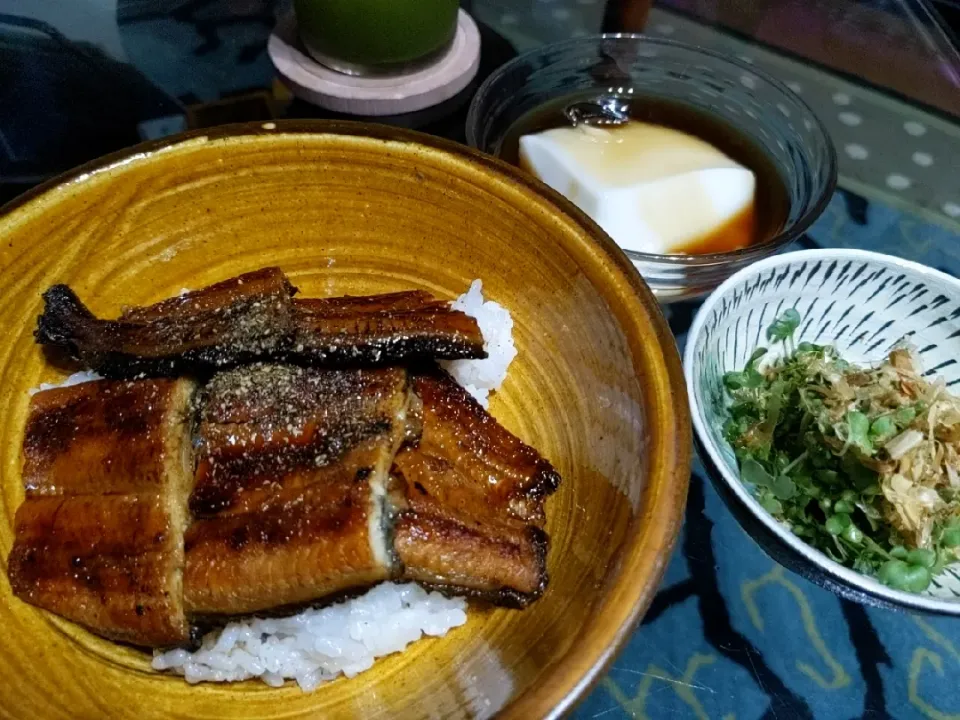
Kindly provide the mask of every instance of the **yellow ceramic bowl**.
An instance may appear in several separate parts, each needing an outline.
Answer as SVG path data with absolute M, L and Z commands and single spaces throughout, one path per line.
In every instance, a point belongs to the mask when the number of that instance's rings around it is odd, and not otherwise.
M 144 304 L 266 265 L 280 265 L 306 296 L 373 293 L 419 287 L 451 299 L 479 276 L 485 293 L 512 311 L 519 355 L 491 410 L 506 426 L 551 459 L 564 478 L 560 490 L 548 503 L 551 582 L 543 598 L 523 612 L 472 606 L 468 623 L 440 639 L 425 639 L 351 680 L 340 679 L 305 695 L 293 684 L 274 690 L 258 682 L 195 686 L 150 670 L 148 653 L 101 639 L 12 597 L 5 577 L 0 578 L 0 692 L 4 714 L 21 718 L 375 718 L 504 716 L 527 719 L 562 714 L 589 687 L 634 628 L 654 594 L 678 532 L 689 474 L 690 431 L 685 389 L 674 341 L 652 295 L 624 256 L 600 230 L 562 198 L 504 164 L 443 140 L 375 126 L 321 122 L 228 127 L 141 146 L 82 167 L 8 206 L 0 221 L 0 429 L 0 564 L 11 548 L 13 516 L 22 498 L 19 455 L 29 389 L 64 375 L 47 363 L 31 337 L 43 289 L 57 281 L 71 284 L 97 314 L 116 315 L 124 305 Z

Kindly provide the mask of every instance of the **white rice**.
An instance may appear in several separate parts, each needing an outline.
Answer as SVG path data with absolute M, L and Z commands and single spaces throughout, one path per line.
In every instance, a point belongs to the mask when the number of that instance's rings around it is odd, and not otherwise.
M 310 609 L 285 618 L 254 619 L 231 623 L 224 628 L 207 634 L 196 653 L 180 649 L 155 653 L 152 665 L 156 670 L 171 670 L 183 675 L 189 683 L 238 681 L 258 677 L 269 686 L 280 687 L 286 679 L 295 679 L 303 691 L 310 691 L 341 674 L 351 677 L 370 668 L 376 658 L 401 651 L 423 635 L 444 636 L 448 630 L 466 623 L 466 601 L 461 598 L 447 598 L 436 592 L 428 592 L 414 584 L 383 583 L 357 598 L 321 609 Z
M 488 355 L 487 359 L 446 361 L 441 364 L 483 407 L 488 408 L 488 394 L 500 388 L 506 377 L 509 366 L 517 354 L 512 334 L 513 322 L 510 312 L 496 302 L 484 301 L 481 280 L 473 281 L 468 291 L 459 297 L 451 306 L 475 318 L 484 338 L 484 347 Z
M 66 387 L 96 380 L 102 379 L 102 376 L 92 371 L 86 370 L 73 373 L 60 383 L 42 383 L 36 388 L 31 389 L 28 391 L 31 396 L 39 392 L 49 390 L 61 387 Z

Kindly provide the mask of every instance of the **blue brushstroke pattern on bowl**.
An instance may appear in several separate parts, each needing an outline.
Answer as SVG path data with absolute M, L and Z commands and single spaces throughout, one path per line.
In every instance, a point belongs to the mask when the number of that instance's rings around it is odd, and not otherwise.
M 960 280 L 924 266 L 887 255 L 856 250 L 812 250 L 778 255 L 758 262 L 732 276 L 709 297 L 698 312 L 688 336 L 684 360 L 697 449 L 719 493 L 743 527 L 772 558 L 810 580 L 846 598 L 873 605 L 960 615 L 960 563 L 949 566 L 922 595 L 889 589 L 875 579 L 844 567 L 803 542 L 763 509 L 740 479 L 736 457 L 722 434 L 728 402 L 722 381 L 725 372 L 742 369 L 755 348 L 766 345 L 765 329 L 786 310 L 794 307 L 803 317 L 795 340 L 834 345 L 845 359 L 858 364 L 877 364 L 897 345 L 908 342 L 919 353 L 925 377 L 942 377 L 950 393 L 960 394 Z

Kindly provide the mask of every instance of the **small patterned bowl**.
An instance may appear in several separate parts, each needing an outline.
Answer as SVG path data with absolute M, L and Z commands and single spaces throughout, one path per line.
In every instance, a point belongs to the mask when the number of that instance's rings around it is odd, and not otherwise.
M 922 595 L 892 590 L 874 579 L 844 567 L 800 540 L 765 511 L 741 482 L 734 453 L 721 434 L 727 406 L 721 378 L 725 372 L 742 368 L 755 347 L 765 344 L 764 331 L 773 319 L 793 306 L 803 318 L 796 339 L 833 345 L 852 363 L 878 363 L 893 346 L 905 339 L 918 349 L 926 374 L 942 376 L 953 393 L 960 392 L 960 279 L 896 257 L 862 251 L 840 250 L 814 250 L 784 254 L 762 260 L 728 278 L 700 308 L 688 336 L 684 361 L 697 448 L 716 488 L 743 527 L 773 559 L 803 576 L 848 599 L 869 604 L 960 615 L 960 564 L 946 569 Z

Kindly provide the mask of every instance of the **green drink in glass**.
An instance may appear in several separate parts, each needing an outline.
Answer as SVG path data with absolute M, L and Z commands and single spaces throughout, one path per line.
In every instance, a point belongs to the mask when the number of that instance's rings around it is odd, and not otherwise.
M 301 39 L 309 53 L 319 62 L 337 71 L 355 75 L 381 74 L 402 71 L 427 63 L 444 52 L 453 40 L 457 26 L 458 0 L 295 0 L 294 5 Z

